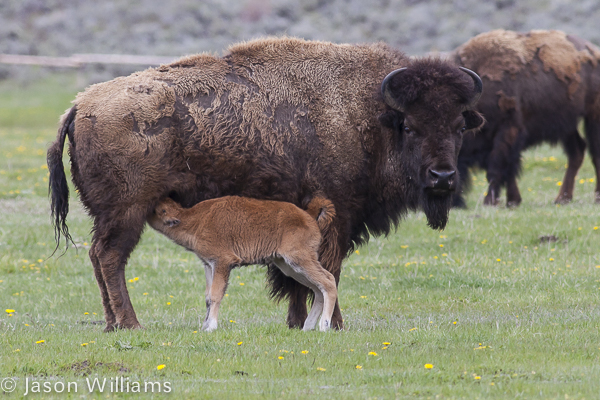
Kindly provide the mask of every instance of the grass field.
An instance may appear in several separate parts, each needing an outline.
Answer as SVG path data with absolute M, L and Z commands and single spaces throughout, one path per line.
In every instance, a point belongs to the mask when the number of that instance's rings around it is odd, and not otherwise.
M 452 211 L 450 224 L 443 233 L 429 229 L 422 213 L 409 215 L 393 235 L 373 239 L 344 262 L 339 295 L 347 329 L 340 332 L 303 332 L 285 328 L 286 306 L 273 304 L 266 295 L 264 267 L 236 269 L 221 309 L 219 330 L 209 334 L 199 331 L 199 320 L 204 314 L 204 274 L 196 257 L 152 231 L 147 231 L 130 259 L 126 272 L 132 301 L 144 330 L 103 333 L 101 299 L 87 254 L 91 224 L 73 194 L 68 222 L 78 248 L 49 258 L 55 244 L 49 216 L 45 151 L 56 134 L 58 116 L 67 108 L 76 91 L 68 75 L 23 88 L 6 81 L 0 85 L 0 378 L 4 385 L 17 384 L 14 393 L 1 397 L 80 398 L 138 397 L 135 387 L 147 396 L 163 397 L 159 392 L 180 398 L 333 398 L 600 399 L 600 206 L 593 204 L 594 171 L 588 158 L 578 175 L 574 202 L 565 206 L 553 205 L 566 161 L 561 149 L 544 146 L 524 154 L 524 171 L 520 183 L 524 203 L 517 209 L 483 207 L 485 175 L 478 171 L 466 210 Z M 95 379 L 107 382 L 102 392 L 87 387 Z M 541 236 L 556 237 L 555 241 L 541 242 Z

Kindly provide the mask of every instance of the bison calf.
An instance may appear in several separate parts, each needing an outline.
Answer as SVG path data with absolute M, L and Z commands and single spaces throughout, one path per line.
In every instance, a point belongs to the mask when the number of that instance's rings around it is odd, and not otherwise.
M 304 324 L 304 330 L 314 329 L 318 317 L 322 314 L 319 326 L 321 332 L 329 329 L 337 295 L 336 283 L 333 275 L 322 267 L 318 260 L 318 253 L 322 238 L 321 230 L 325 231 L 335 216 L 334 206 L 330 201 L 317 196 L 308 204 L 306 212 L 288 202 L 268 201 L 234 196 L 229 196 L 201 202 L 187 210 L 168 197 L 160 203 L 148 220 L 151 226 L 179 244 L 194 252 L 205 265 L 207 314 L 203 326 L 204 330 L 211 331 L 217 328 L 217 319 L 220 303 L 225 293 L 231 269 L 237 266 L 256 264 L 274 264 L 286 275 L 311 289 L 315 295 L 314 303 Z
M 478 166 L 486 170 L 489 187 L 484 203 L 488 205 L 497 205 L 501 186 L 506 186 L 507 195 L 506 206 L 518 206 L 521 200 L 516 178 L 520 170 L 520 155 L 526 148 L 545 142 L 553 144 L 561 143 L 568 157 L 568 166 L 555 203 L 566 203 L 572 200 L 575 178 L 584 158 L 586 142 L 578 133 L 578 121 L 583 118 L 587 143 L 596 171 L 595 201 L 600 204 L 600 49 L 580 38 L 557 31 L 536 30 L 524 33 L 501 30 L 495 30 L 475 37 L 456 49 L 452 56 L 455 62 L 478 73 L 483 81 L 485 89 L 476 109 L 483 114 L 487 121 L 480 133 L 465 133 L 459 156 L 458 168 L 463 178 L 462 182 L 468 184 L 467 175 L 469 167 Z M 459 197 L 453 203 L 457 206 L 464 206 L 464 201 Z

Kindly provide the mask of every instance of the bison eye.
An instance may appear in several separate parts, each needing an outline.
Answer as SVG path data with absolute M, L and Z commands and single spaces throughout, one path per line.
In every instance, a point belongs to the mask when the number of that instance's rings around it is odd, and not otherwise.
M 460 130 L 461 133 L 463 133 L 467 130 L 466 126 L 467 125 L 463 126 Z
M 407 134 L 411 134 L 414 132 L 409 128 L 411 127 L 406 126 L 405 125 L 404 130 Z

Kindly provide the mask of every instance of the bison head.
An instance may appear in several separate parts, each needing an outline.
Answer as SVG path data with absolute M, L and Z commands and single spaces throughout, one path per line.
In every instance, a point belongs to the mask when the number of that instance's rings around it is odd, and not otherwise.
M 484 121 L 481 115 L 471 109 L 477 102 L 482 92 L 482 82 L 478 75 L 467 69 L 455 66 L 439 59 L 414 59 L 407 67 L 391 72 L 383 81 L 381 90 L 384 101 L 392 110 L 395 130 L 401 144 L 398 155 L 402 170 L 403 188 L 402 192 L 409 207 L 414 209 L 422 208 L 426 215 L 430 226 L 435 229 L 443 229 L 447 223 L 452 194 L 458 186 L 459 176 L 457 169 L 457 161 L 462 142 L 462 136 L 467 131 L 480 128 Z
M 162 232 L 167 228 L 170 228 L 180 224 L 180 215 L 181 207 L 173 200 L 167 197 L 156 206 L 153 214 L 148 217 L 148 223 L 155 229 Z

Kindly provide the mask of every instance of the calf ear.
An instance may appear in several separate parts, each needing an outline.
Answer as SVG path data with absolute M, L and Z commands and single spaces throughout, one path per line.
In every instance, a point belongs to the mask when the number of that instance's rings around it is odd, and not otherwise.
M 471 110 L 467 110 L 462 113 L 465 120 L 465 126 L 467 130 L 479 129 L 484 125 L 485 120 L 481 114 L 475 111 Z
M 180 224 L 180 220 L 176 218 L 172 217 L 165 219 L 165 223 L 168 227 L 172 227 L 177 225 Z

